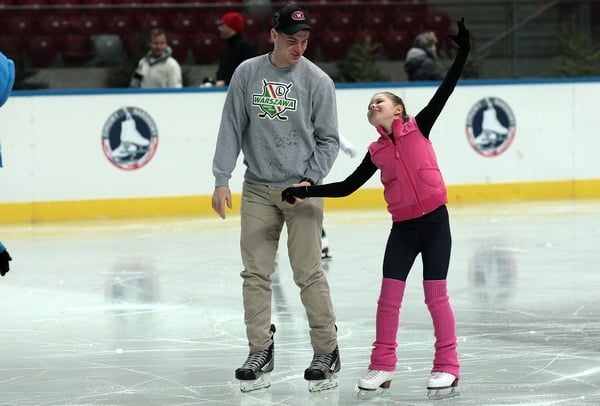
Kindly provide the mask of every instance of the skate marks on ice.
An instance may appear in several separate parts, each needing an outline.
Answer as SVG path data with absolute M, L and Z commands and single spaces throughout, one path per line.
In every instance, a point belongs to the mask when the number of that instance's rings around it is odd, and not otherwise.
M 387 399 L 358 400 L 356 382 L 366 372 L 374 331 L 374 319 L 383 251 L 390 218 L 383 212 L 327 212 L 328 236 L 336 250 L 327 274 L 337 315 L 341 364 L 336 391 L 321 397 L 310 394 L 302 374 L 312 358 L 307 324 L 282 243 L 274 285 L 273 320 L 278 330 L 275 366 L 266 398 L 258 400 L 261 405 L 494 405 L 600 405 L 600 364 L 598 360 L 600 336 L 598 287 L 600 283 L 598 240 L 600 236 L 600 204 L 596 201 L 450 207 L 453 231 L 453 250 L 449 287 L 457 321 L 462 378 L 459 382 L 460 396 L 447 401 L 428 401 L 426 383 L 431 367 L 433 335 L 422 295 L 419 265 L 411 272 L 401 315 L 397 366 Z M 175 219 L 128 222 L 88 222 L 84 224 L 1 226 L 0 234 L 14 256 L 10 274 L 0 280 L 0 297 L 5 306 L 1 331 L 0 400 L 5 405 L 95 404 L 194 405 L 240 405 L 251 399 L 241 395 L 234 371 L 246 357 L 248 349 L 243 324 L 239 252 L 239 226 L 236 221 Z
M 464 279 L 452 277 L 456 290 L 451 299 L 454 305 L 459 335 L 459 352 L 462 362 L 461 397 L 476 391 L 489 404 L 523 403 L 530 404 L 600 404 L 600 373 L 599 354 L 600 324 L 596 318 L 600 311 L 600 301 L 591 286 L 600 283 L 600 275 L 587 271 L 592 263 L 598 263 L 600 255 L 587 243 L 600 235 L 598 202 L 570 201 L 560 204 L 549 202 L 491 206 L 492 215 L 484 216 L 462 213 L 454 228 L 455 235 L 465 234 L 466 238 L 454 245 L 453 272 L 462 265 Z M 492 394 L 504 388 L 504 393 Z

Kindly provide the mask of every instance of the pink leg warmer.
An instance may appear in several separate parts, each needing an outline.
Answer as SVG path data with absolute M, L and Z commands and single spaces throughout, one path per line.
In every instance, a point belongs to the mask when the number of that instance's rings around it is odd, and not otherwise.
M 396 369 L 397 357 L 396 351 L 397 345 L 397 335 L 399 324 L 399 317 L 401 304 L 403 297 L 406 283 L 404 281 L 388 278 L 383 278 L 380 294 L 378 301 L 376 320 L 376 338 L 373 347 L 369 369 L 385 371 L 393 371 Z
M 458 360 L 455 318 L 450 304 L 447 292 L 447 284 L 446 280 L 425 280 L 423 283 L 424 288 L 425 302 L 432 317 L 435 339 L 435 353 L 432 372 L 444 372 L 452 374 L 458 379 L 460 371 L 460 365 Z

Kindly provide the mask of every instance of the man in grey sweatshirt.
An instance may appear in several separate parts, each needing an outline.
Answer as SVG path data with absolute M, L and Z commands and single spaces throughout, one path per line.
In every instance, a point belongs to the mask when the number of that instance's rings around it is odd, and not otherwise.
M 304 10 L 289 4 L 275 14 L 270 34 L 274 45 L 272 52 L 246 60 L 236 69 L 229 86 L 222 114 L 213 163 L 215 188 L 212 199 L 212 208 L 224 219 L 226 207 L 232 209 L 232 200 L 229 182 L 241 150 L 246 168 L 242 190 L 241 215 L 241 244 L 244 317 L 249 345 L 249 359 L 235 372 L 242 391 L 246 392 L 268 387 L 274 362 L 273 354 L 275 326 L 271 324 L 271 276 L 275 270 L 275 260 L 282 227 L 286 224 L 288 253 L 295 283 L 299 287 L 301 300 L 306 309 L 314 357 L 304 374 L 311 391 L 319 391 L 338 386 L 334 376 L 340 368 L 335 320 L 328 283 L 321 265 L 321 234 L 323 214 L 323 199 L 310 199 L 295 207 L 281 201 L 281 191 L 292 184 L 305 185 L 320 183 L 330 170 L 339 151 L 339 141 L 334 83 L 328 75 L 304 56 L 312 26 Z

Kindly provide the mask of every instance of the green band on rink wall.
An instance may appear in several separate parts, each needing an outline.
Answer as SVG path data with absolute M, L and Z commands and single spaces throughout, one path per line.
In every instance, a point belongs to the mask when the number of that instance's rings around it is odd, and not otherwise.
M 0 224 L 62 221 L 116 219 L 160 217 L 216 216 L 211 207 L 211 196 L 181 196 L 179 197 L 159 197 L 95 200 L 88 200 L 0 204 Z M 564 181 L 475 185 L 448 185 L 448 196 L 450 204 L 463 203 L 551 200 L 600 198 L 600 180 L 579 180 L 575 181 Z M 386 208 L 381 189 L 363 189 L 346 198 L 326 199 L 326 210 L 345 210 Z M 240 195 L 233 195 L 233 208 L 229 215 L 239 215 Z

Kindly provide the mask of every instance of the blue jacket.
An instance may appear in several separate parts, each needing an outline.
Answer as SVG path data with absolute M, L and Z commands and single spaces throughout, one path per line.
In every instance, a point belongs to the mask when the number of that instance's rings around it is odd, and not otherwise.
M 14 62 L 10 59 L 0 52 L 0 107 L 4 104 L 8 98 L 11 92 L 14 83 L 15 77 L 15 69 Z

